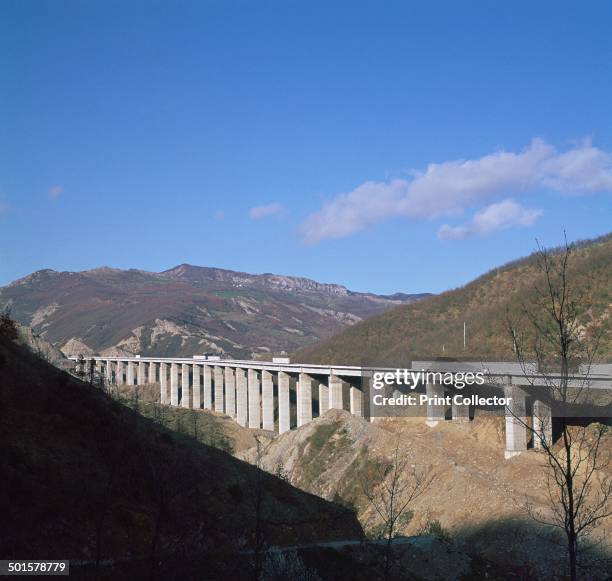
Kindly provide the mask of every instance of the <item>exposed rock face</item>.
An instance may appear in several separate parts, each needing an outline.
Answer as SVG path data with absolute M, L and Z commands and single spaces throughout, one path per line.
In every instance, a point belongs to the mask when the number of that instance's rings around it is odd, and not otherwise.
M 531 451 L 506 462 L 503 458 L 503 417 L 482 416 L 469 423 L 443 422 L 433 429 L 426 426 L 423 418 L 380 419 L 372 423 L 339 410 L 330 410 L 323 416 L 297 429 L 269 439 L 260 449 L 259 458 L 256 448 L 239 451 L 236 456 L 260 466 L 274 474 L 280 474 L 296 487 L 330 500 L 352 506 L 366 532 L 376 531 L 381 524 L 380 516 L 363 493 L 363 481 L 385 481 L 388 487 L 393 474 L 391 468 L 395 450 L 399 441 L 400 459 L 406 464 L 401 479 L 413 479 L 413 470 L 432 479 L 431 486 L 408 506 L 414 515 L 399 526 L 399 535 L 415 535 L 430 522 L 437 521 L 459 542 L 472 551 L 477 543 L 479 554 L 498 564 L 502 570 L 512 570 L 517 561 L 531 564 L 533 578 L 547 578 L 554 565 L 561 567 L 565 558 L 564 548 L 550 537 L 550 529 L 541 530 L 525 515 L 524 506 L 527 501 L 536 509 L 548 514 L 550 505 L 544 457 Z M 612 548 L 603 527 L 595 534 L 609 555 Z M 601 445 L 612 452 L 612 437 L 607 437 Z M 607 579 L 603 567 L 600 576 L 594 575 L 592 579 Z
M 32 352 L 36 354 L 41 358 L 50 363 L 59 367 L 67 367 L 71 364 L 66 359 L 63 353 L 53 345 L 47 341 L 43 339 L 38 335 L 34 333 L 30 327 L 23 326 L 19 325 L 19 334 L 21 342 L 26 344 Z
M 63 354 L 67 357 L 72 357 L 77 356 L 81 354 L 85 356 L 94 354 L 94 351 L 84 343 L 78 339 L 72 338 L 65 343 L 60 349 Z
M 111 347 L 106 349 L 105 349 L 100 352 L 100 356 L 107 357 L 133 357 L 135 354 L 119 347 Z
M 408 295 L 381 296 L 352 292 L 340 285 L 320 283 L 309 279 L 271 274 L 253 275 L 239 272 L 184 264 L 160 273 L 102 267 L 82 272 L 38 271 L 0 289 L 0 305 L 10 304 L 14 317 L 57 346 L 67 355 L 90 354 L 116 348 L 118 353 L 175 356 L 211 353 L 239 357 L 258 357 L 281 351 L 290 352 L 329 336 L 371 315 L 416 299 Z

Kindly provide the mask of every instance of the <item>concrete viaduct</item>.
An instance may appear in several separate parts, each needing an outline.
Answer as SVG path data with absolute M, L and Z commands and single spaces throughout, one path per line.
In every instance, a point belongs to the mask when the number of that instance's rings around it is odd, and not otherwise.
M 289 358 L 274 358 L 272 362 L 222 359 L 214 356 L 195 356 L 191 358 L 111 357 L 71 357 L 78 365 L 87 366 L 81 372 L 98 373 L 108 384 L 131 385 L 159 384 L 161 404 L 187 408 L 211 410 L 231 417 L 243 427 L 276 431 L 280 434 L 307 423 L 331 409 L 346 409 L 353 415 L 370 420 L 381 417 L 371 402 L 371 377 L 374 372 L 394 370 L 354 366 L 312 365 L 290 362 Z M 533 374 L 528 379 L 516 363 L 498 363 L 486 371 L 487 379 L 512 401 L 505 408 L 505 457 L 510 458 L 528 449 L 528 424 L 552 440 L 551 407 L 544 397 L 534 398 L 529 391 L 539 384 L 545 387 L 550 379 Z M 432 427 L 445 420 L 447 405 L 426 403 L 426 424 Z M 470 422 L 470 407 L 452 402 L 450 416 L 454 422 Z M 612 375 L 607 371 L 589 377 L 589 382 L 599 389 L 612 389 Z M 448 386 L 437 383 L 428 383 L 424 386 L 427 396 L 441 398 L 449 390 Z M 412 362 L 413 370 L 449 371 L 448 365 L 431 362 Z M 582 384 L 585 376 L 573 376 L 569 383 Z M 534 448 L 540 443 L 534 437 Z M 528 398 L 531 404 L 529 414 L 527 403 Z

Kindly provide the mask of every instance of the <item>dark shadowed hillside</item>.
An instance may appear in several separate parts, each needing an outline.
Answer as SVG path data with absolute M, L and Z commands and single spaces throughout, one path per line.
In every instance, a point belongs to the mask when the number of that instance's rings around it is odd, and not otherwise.
M 329 363 L 403 365 L 414 359 L 442 357 L 497 358 L 513 358 L 512 345 L 506 323 L 506 313 L 520 314 L 521 305 L 532 300 L 535 286 L 544 282 L 533 255 L 491 271 L 463 287 L 428 298 L 413 304 L 400 306 L 361 322 L 327 340 L 301 349 L 295 356 L 298 361 Z M 612 326 L 612 234 L 594 240 L 578 244 L 570 262 L 569 273 L 575 296 L 579 301 L 581 322 L 586 333 L 598 325 L 609 330 Z M 600 346 L 600 356 L 605 359 L 612 358 L 612 345 L 609 332 Z M 465 321 L 467 328 L 467 349 L 463 350 L 463 327 Z
M 352 292 L 340 285 L 319 283 L 309 279 L 268 274 L 256 275 L 213 268 L 182 265 L 161 273 L 103 268 L 80 272 L 39 271 L 0 289 L 0 308 L 7 304 L 15 318 L 68 355 L 93 352 L 150 354 L 160 356 L 187 356 L 207 352 L 248 358 L 285 350 L 289 352 L 329 336 L 367 317 L 403 303 L 413 302 L 425 295 L 400 294 L 385 296 Z
M 266 543 L 279 546 L 335 539 L 359 539 L 362 532 L 353 512 L 306 493 L 223 452 L 167 430 L 109 398 L 106 394 L 43 362 L 25 348 L 0 337 L 0 479 L 3 488 L 0 497 L 0 545 L 2 558 L 35 558 L 72 559 L 75 575 L 78 561 L 89 563 L 90 570 L 98 560 L 106 578 L 121 579 L 149 578 L 182 579 L 193 578 L 216 579 L 248 578 L 250 550 L 257 530 Z

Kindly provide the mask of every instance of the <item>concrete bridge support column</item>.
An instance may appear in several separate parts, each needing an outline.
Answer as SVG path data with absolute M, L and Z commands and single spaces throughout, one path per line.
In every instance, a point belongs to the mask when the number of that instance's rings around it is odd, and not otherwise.
M 128 361 L 127 366 L 127 385 L 132 386 L 134 385 L 135 375 L 135 365 L 132 361 Z
M 534 432 L 533 437 L 533 444 L 535 449 L 544 449 L 544 445 L 550 446 L 552 443 L 552 415 L 550 406 L 541 400 L 535 400 L 533 407 L 533 428 Z
M 190 408 L 190 366 L 187 364 L 182 364 L 181 369 L 181 406 L 186 408 Z
M 526 403 L 526 392 L 517 386 L 512 385 L 510 380 L 504 387 L 504 396 L 510 400 L 507 404 L 505 410 L 505 433 L 506 437 L 505 458 L 509 459 L 527 450 Z
M 115 376 L 115 381 L 116 385 L 123 385 L 124 383 L 124 362 L 120 361 L 116 361 Z
M 157 363 L 153 362 L 149 362 L 149 367 L 148 380 L 150 384 L 153 384 L 157 382 Z
M 246 428 L 248 421 L 247 398 L 247 382 L 245 370 L 241 368 L 237 368 L 235 371 L 236 391 L 236 417 L 238 424 Z
M 436 403 L 430 403 L 428 400 L 427 405 L 427 415 L 426 424 L 430 427 L 435 427 L 440 421 L 444 421 L 445 417 L 445 405 Z M 432 383 L 426 383 L 426 393 L 429 398 L 442 398 L 445 396 L 444 385 Z
M 168 395 L 167 367 L 167 363 L 161 363 L 160 366 L 160 402 L 163 404 L 167 404 L 169 400 Z
M 224 413 L 224 385 L 223 368 L 216 366 L 214 368 L 214 393 L 215 411 L 219 413 Z
M 107 359 L 105 367 L 106 378 L 108 385 L 112 385 L 113 384 L 112 363 L 109 359 L 108 361 Z
M 278 396 L 279 418 L 279 435 L 290 430 L 290 390 L 289 375 L 284 372 L 279 372 L 278 377 Z
M 300 372 L 297 387 L 297 426 L 298 428 L 313 420 L 312 419 L 312 378 L 308 375 Z
M 452 414 L 452 422 L 462 423 L 469 422 L 470 418 L 469 414 L 470 408 L 469 404 L 458 404 L 453 401 L 451 410 Z
M 339 377 L 334 375 L 330 375 L 329 380 L 329 409 L 343 409 L 343 391 L 344 387 L 343 382 Z
M 361 391 L 355 387 L 351 386 L 350 389 L 350 413 L 357 417 L 363 417 L 363 395 Z
M 319 417 L 325 414 L 328 410 L 330 406 L 329 397 L 329 387 L 323 383 L 319 383 Z
M 138 364 L 137 384 L 140 386 L 145 384 L 146 382 L 146 366 L 145 362 L 141 361 Z
M 203 368 L 203 403 L 204 409 L 212 410 L 213 407 L 212 402 L 212 371 L 210 366 L 204 365 Z
M 201 369 L 199 365 L 194 364 L 192 367 L 192 407 L 195 409 L 201 409 L 201 383 L 200 379 L 201 373 Z
M 248 369 L 247 375 L 248 379 L 248 424 L 249 428 L 255 428 L 259 429 L 261 426 L 260 399 L 260 390 L 259 379 L 256 370 L 252 369 Z
M 371 377 L 363 376 L 361 379 L 361 387 L 363 402 L 363 417 L 372 423 L 371 408 Z
M 232 418 L 236 418 L 236 389 L 234 371 L 232 367 L 225 367 L 224 372 L 226 404 L 225 412 Z
M 263 370 L 261 375 L 262 379 L 262 411 L 263 429 L 274 431 L 274 405 L 273 382 L 272 373 L 266 370 Z
M 171 363 L 170 374 L 170 402 L 172 406 L 178 406 L 178 364 L 174 363 Z

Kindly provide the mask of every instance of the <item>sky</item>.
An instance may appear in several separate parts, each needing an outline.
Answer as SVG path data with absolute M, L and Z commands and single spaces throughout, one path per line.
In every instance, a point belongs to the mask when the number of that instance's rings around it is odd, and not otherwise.
M 533 251 L 537 240 L 550 247 L 569 240 L 590 238 L 612 231 L 612 2 L 384 1 L 233 1 L 1 0 L 0 15 L 0 286 L 41 268 L 75 271 L 102 266 L 160 271 L 185 263 L 258 273 L 271 272 L 343 284 L 353 290 L 376 292 L 438 292 L 464 284 L 487 270 Z

